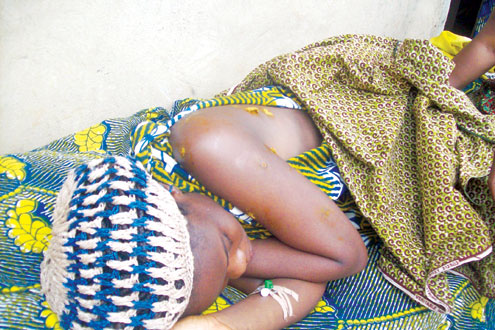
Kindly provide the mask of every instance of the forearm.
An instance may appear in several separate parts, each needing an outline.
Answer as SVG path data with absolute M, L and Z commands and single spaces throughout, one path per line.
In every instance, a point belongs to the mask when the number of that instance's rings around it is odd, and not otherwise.
M 259 278 L 256 278 L 243 276 L 237 279 L 233 279 L 229 280 L 228 285 L 229 285 L 247 294 L 248 294 L 256 290 L 256 288 L 263 284 L 263 280 Z
M 366 262 L 365 260 L 355 260 L 354 265 L 350 264 L 345 264 L 336 260 L 295 249 L 281 242 L 275 238 L 261 240 L 256 240 L 252 242 L 253 256 L 248 266 L 244 276 L 255 278 L 291 278 L 313 282 L 326 282 L 355 274 L 361 270 Z M 356 248 L 350 243 L 348 249 Z
M 245 299 L 230 307 L 213 314 L 216 319 L 223 324 L 234 330 L 248 329 L 252 330 L 257 329 L 263 330 L 272 329 L 281 329 L 300 320 L 310 313 L 314 307 L 322 297 L 326 284 L 322 283 L 314 283 L 291 279 L 275 279 L 272 284 L 285 287 L 294 291 L 299 295 L 298 301 L 290 298 L 293 309 L 293 315 L 284 320 L 283 310 L 276 300 L 269 296 L 264 298 L 259 294 L 250 295 Z
M 455 67 L 450 76 L 449 81 L 452 86 L 458 88 L 462 88 L 489 70 L 495 63 L 495 16 L 492 14 L 482 31 L 465 47 L 454 58 Z
M 473 43 L 470 44 L 460 53 L 454 58 L 455 67 L 450 76 L 449 81 L 452 86 L 460 89 L 476 79 L 489 70 L 495 63 L 495 50 L 482 43 Z

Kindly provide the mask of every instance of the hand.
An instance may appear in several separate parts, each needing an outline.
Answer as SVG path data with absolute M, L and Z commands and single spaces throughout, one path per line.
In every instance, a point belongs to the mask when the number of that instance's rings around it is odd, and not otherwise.
M 224 324 L 218 321 L 212 313 L 207 315 L 193 316 L 189 316 L 182 319 L 178 321 L 172 329 L 173 330 L 195 330 L 199 329 L 204 330 L 232 330 L 231 328 Z

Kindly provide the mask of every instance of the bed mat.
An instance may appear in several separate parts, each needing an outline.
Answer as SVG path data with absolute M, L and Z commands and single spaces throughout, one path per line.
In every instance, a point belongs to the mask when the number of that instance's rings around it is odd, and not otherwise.
M 19 329 L 59 329 L 58 318 L 50 309 L 40 291 L 39 276 L 39 266 L 51 235 L 50 225 L 57 192 L 69 170 L 89 160 L 107 155 L 121 155 L 130 153 L 132 131 L 142 121 L 157 121 L 169 119 L 169 113 L 160 107 L 141 111 L 130 117 L 103 121 L 87 129 L 53 142 L 46 146 L 26 153 L 6 155 L 0 158 L 0 328 Z M 448 315 L 433 312 L 413 301 L 409 297 L 385 280 L 377 268 L 376 263 L 380 254 L 381 241 L 364 222 L 360 232 L 368 238 L 369 261 L 365 270 L 354 276 L 329 283 L 322 299 L 309 316 L 289 328 L 297 329 L 492 329 L 495 322 L 495 302 L 479 295 L 467 280 L 452 274 L 448 276 L 452 294 L 455 298 L 455 309 Z M 226 308 L 244 296 L 229 286 L 205 313 Z

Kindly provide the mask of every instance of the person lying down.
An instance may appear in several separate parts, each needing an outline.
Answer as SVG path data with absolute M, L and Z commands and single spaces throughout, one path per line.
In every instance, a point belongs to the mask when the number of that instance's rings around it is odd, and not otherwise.
M 438 64 L 449 64 L 431 46 L 419 41 L 399 41 L 363 36 L 346 36 L 307 47 L 301 59 L 310 63 L 301 66 L 296 55 L 271 62 L 275 70 L 246 77 L 247 85 L 261 88 L 263 103 L 245 104 L 246 95 L 234 93 L 229 100 L 237 99 L 237 104 L 226 102 L 226 98 L 206 102 L 207 106 L 188 108 L 163 128 L 145 130 L 146 123 L 135 128 L 136 141 L 132 141 L 134 157 L 111 157 L 93 161 L 74 170 L 69 176 L 59 194 L 54 215 L 52 238 L 41 267 L 41 285 L 51 309 L 59 316 L 62 327 L 178 329 L 279 329 L 298 321 L 310 312 L 321 297 L 327 282 L 359 273 L 367 264 L 367 251 L 359 234 L 349 219 L 321 189 L 287 164 L 286 160 L 321 145 L 324 135 L 326 145 L 345 164 L 355 165 L 345 152 L 350 151 L 362 164 L 341 168 L 358 206 L 376 221 L 383 217 L 391 222 L 374 222 L 377 231 L 401 267 L 385 263 L 388 279 L 397 280 L 407 271 L 417 276 L 407 284 L 418 293 L 417 299 L 431 308 L 448 308 L 439 286 L 425 287 L 420 280 L 429 275 L 420 268 L 430 260 L 415 263 L 401 246 L 409 244 L 424 249 L 425 237 L 413 221 L 423 204 L 458 192 L 451 192 L 451 160 L 442 173 L 424 175 L 445 175 L 447 179 L 431 181 L 449 185 L 449 190 L 431 185 L 431 195 L 419 193 L 417 174 L 409 170 L 419 167 L 408 148 L 410 142 L 414 152 L 421 152 L 423 121 L 443 116 L 418 89 L 425 93 L 433 86 L 437 92 L 427 96 L 459 117 L 440 118 L 438 130 L 455 128 L 462 123 L 475 130 L 478 136 L 488 135 L 483 141 L 464 140 L 465 152 L 470 152 L 470 142 L 476 145 L 478 173 L 487 176 L 492 155 L 491 142 L 493 122 L 469 121 L 480 116 L 472 106 L 458 109 L 458 105 L 465 101 L 457 91 L 448 87 L 448 72 L 442 68 L 428 81 L 429 69 L 413 55 L 428 56 Z M 273 237 L 250 241 L 236 219 L 206 194 L 182 192 L 180 188 L 155 179 L 175 166 L 174 162 L 213 194 L 226 200 L 266 228 Z M 387 157 L 385 150 L 391 143 L 385 140 L 397 132 L 405 138 L 395 145 L 396 166 L 399 181 L 393 194 L 381 195 L 384 161 L 367 157 Z M 243 301 L 213 314 L 197 316 L 210 305 L 227 284 L 249 294 Z M 472 253 L 466 249 L 443 249 L 418 253 L 414 258 L 426 255 L 445 257 L 453 253 Z M 293 99 L 282 94 L 280 104 L 271 107 L 271 95 L 298 92 Z M 484 242 L 471 242 L 477 251 L 492 251 Z M 356 128 L 368 144 L 356 139 L 353 131 L 338 131 L 343 128 Z M 309 70 L 300 77 L 285 78 L 290 70 Z M 334 80 L 340 83 L 326 99 L 322 96 Z M 435 267 L 452 268 L 446 259 L 435 260 Z M 355 172 L 364 165 L 373 164 L 375 172 Z M 274 81 L 291 85 L 291 89 L 267 86 Z M 299 99 L 308 112 L 290 108 Z M 165 143 L 157 142 L 156 147 L 149 149 L 150 143 L 164 134 Z M 345 48 L 355 51 L 354 57 L 342 58 Z M 396 240 L 402 230 L 412 238 Z M 474 238 L 456 231 L 440 233 Z M 375 190 L 364 190 L 359 186 L 371 183 Z M 162 165 L 167 149 L 173 157 Z M 453 156 L 456 150 L 451 148 L 443 159 Z M 340 116 L 328 120 L 326 111 Z M 328 62 L 323 61 L 319 53 L 328 55 Z M 433 302 L 429 302 L 431 290 L 435 290 Z M 377 178 L 367 176 L 362 173 L 375 173 Z M 142 155 L 148 149 L 149 159 Z M 419 133 L 412 130 L 415 122 Z
M 249 241 L 242 227 L 234 217 L 208 197 L 197 193 L 184 193 L 175 187 L 160 184 L 147 173 L 139 162 L 131 158 L 115 157 L 97 160 L 78 168 L 68 177 L 58 197 L 52 231 L 53 237 L 42 266 L 42 285 L 50 305 L 59 316 L 63 327 L 84 326 L 95 328 L 134 326 L 148 328 L 170 328 L 180 317 L 198 314 L 210 306 L 228 283 L 250 295 L 263 285 L 266 278 L 271 281 L 273 295 L 265 296 L 265 288 L 232 307 L 211 315 L 185 319 L 181 326 L 192 329 L 223 328 L 278 329 L 300 320 L 312 310 L 321 297 L 328 281 L 355 274 L 366 266 L 367 253 L 360 236 L 347 217 L 324 192 L 287 164 L 285 160 L 321 145 L 321 136 L 309 117 L 304 112 L 292 109 L 239 105 L 217 107 L 196 111 L 183 118 L 172 127 L 169 138 L 176 160 L 191 174 L 212 192 L 228 200 L 242 210 L 247 210 L 275 236 L 269 239 Z M 252 317 L 262 310 L 263 318 Z M 251 113 L 260 108 L 260 114 Z

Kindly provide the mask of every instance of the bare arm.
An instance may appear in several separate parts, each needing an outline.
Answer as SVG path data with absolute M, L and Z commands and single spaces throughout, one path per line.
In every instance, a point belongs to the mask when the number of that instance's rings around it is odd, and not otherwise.
M 316 282 L 324 282 L 355 274 L 365 266 L 367 259 L 366 249 L 359 235 L 345 215 L 320 189 L 287 164 L 283 159 L 269 150 L 266 146 L 267 141 L 261 138 L 264 134 L 238 122 L 229 121 L 227 117 L 219 119 L 210 115 L 210 110 L 189 118 L 187 123 L 178 127 L 171 141 L 178 158 L 183 158 L 181 164 L 212 192 L 228 200 L 245 211 L 251 212 L 278 240 L 255 241 L 253 245 L 254 255 L 245 275 L 253 277 L 266 278 L 284 277 Z M 181 149 L 183 155 L 178 154 Z
M 495 11 L 490 16 L 486 24 L 477 36 L 464 48 L 454 57 L 455 67 L 450 76 L 449 81 L 452 86 L 458 88 L 462 88 L 486 72 L 495 65 Z M 488 181 L 488 185 L 493 199 L 495 200 L 495 153 Z
M 495 65 L 495 13 L 492 13 L 486 24 L 478 35 L 474 38 L 472 42 L 462 49 L 454 58 L 455 67 L 450 76 L 449 81 L 452 86 L 458 88 L 462 88 L 483 74 Z
M 187 317 L 176 324 L 173 330 L 202 329 L 213 329 L 217 330 L 226 329 L 239 330 L 244 329 L 259 330 L 282 329 L 300 320 L 310 313 L 313 308 L 321 298 L 325 288 L 325 284 L 321 283 L 313 283 L 290 279 L 278 279 L 273 281 L 275 285 L 283 286 L 292 290 L 299 294 L 299 302 L 297 303 L 290 297 L 291 301 L 294 308 L 293 315 L 284 320 L 282 309 L 274 299 L 270 297 L 263 297 L 259 294 L 251 295 L 234 305 L 215 313 L 204 316 L 199 316 Z
M 177 329 L 211 328 L 222 329 L 279 329 L 298 321 L 308 314 L 321 297 L 327 281 L 351 275 L 361 270 L 367 262 L 367 252 L 358 233 L 333 201 L 308 180 L 286 163 L 287 157 L 309 149 L 316 143 L 304 122 L 297 120 L 288 123 L 282 118 L 286 113 L 277 113 L 271 118 L 246 115 L 241 109 L 236 112 L 220 111 L 221 116 L 215 116 L 215 110 L 211 109 L 200 113 L 196 113 L 174 127 L 171 140 L 175 155 L 188 171 L 214 193 L 228 200 L 238 207 L 251 214 L 277 238 L 253 241 L 253 257 L 248 265 L 244 278 L 231 282 L 234 286 L 248 292 L 253 290 L 264 278 L 274 279 L 274 284 L 281 285 L 296 291 L 300 296 L 300 302 L 292 301 L 295 315 L 284 321 L 281 308 L 273 298 L 253 295 L 233 306 L 212 315 L 186 318 L 177 324 Z M 279 155 L 272 152 L 267 146 L 275 147 Z M 269 129 L 273 124 L 276 128 L 275 132 Z M 284 132 L 286 126 L 291 127 Z

